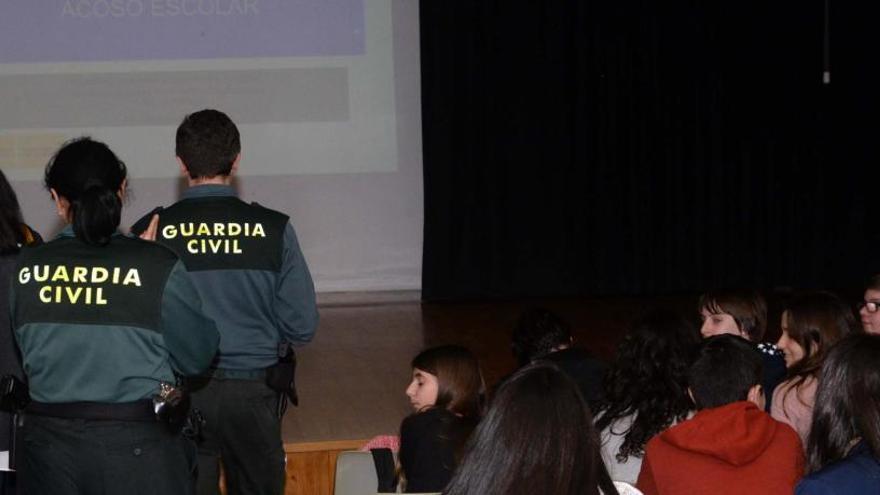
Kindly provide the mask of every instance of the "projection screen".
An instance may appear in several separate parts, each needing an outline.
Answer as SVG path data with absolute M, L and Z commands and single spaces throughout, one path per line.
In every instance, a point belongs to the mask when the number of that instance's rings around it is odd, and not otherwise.
M 319 291 L 418 289 L 420 285 L 422 201 L 417 2 L 379 0 L 11 0 L 0 6 L 0 143 L 0 166 L 16 188 L 27 221 L 49 239 L 61 228 L 41 181 L 44 165 L 62 142 L 85 134 L 108 143 L 129 167 L 131 189 L 123 221 L 125 227 L 154 206 L 171 204 L 184 186 L 174 155 L 174 130 L 185 114 L 205 107 L 228 112 L 242 132 L 242 162 L 236 185 L 244 198 L 291 214 Z

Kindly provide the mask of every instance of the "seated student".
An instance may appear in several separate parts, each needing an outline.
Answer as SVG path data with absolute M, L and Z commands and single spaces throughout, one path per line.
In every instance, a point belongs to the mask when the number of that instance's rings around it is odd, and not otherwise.
M 880 334 L 880 274 L 876 274 L 869 279 L 868 283 L 863 296 L 863 301 L 858 304 L 858 310 L 863 330 L 867 333 L 876 334 Z
M 660 311 L 647 314 L 637 321 L 618 347 L 615 360 L 605 379 L 605 399 L 597 409 L 596 429 L 600 431 L 602 457 L 613 480 L 635 483 L 640 470 L 645 445 L 654 435 L 687 418 L 693 409 L 693 403 L 687 392 L 687 371 L 700 341 L 700 336 L 691 323 L 676 313 Z
M 500 386 L 488 412 L 468 442 L 464 459 L 443 494 L 450 495 L 592 495 L 597 494 L 616 495 L 618 490 L 605 473 L 599 453 L 599 447 L 590 412 L 572 379 L 551 363 L 535 363 L 518 370 Z
M 573 345 L 574 341 L 568 324 L 553 312 L 545 309 L 529 309 L 521 315 L 512 334 L 511 348 L 520 368 L 536 360 L 545 360 L 553 363 L 575 380 L 588 404 L 593 405 L 602 397 L 602 380 L 606 367 L 605 363 L 591 356 L 588 352 Z
M 482 394 L 484 390 L 484 382 L 475 356 L 465 348 L 457 346 L 441 346 L 424 350 L 412 360 L 412 380 L 406 391 L 415 412 L 403 420 L 400 430 L 400 442 L 399 461 L 407 493 L 438 492 L 444 488 L 452 475 L 465 442 L 478 422 L 482 412 Z
M 705 337 L 724 334 L 733 334 L 744 338 L 756 344 L 762 355 L 763 365 L 762 387 L 766 400 L 765 410 L 769 412 L 775 387 L 784 380 L 786 371 L 781 351 L 774 344 L 763 342 L 767 320 L 767 307 L 764 299 L 758 292 L 746 290 L 714 290 L 701 295 L 698 303 L 699 313 L 702 321 L 701 334 Z
M 853 331 L 855 327 L 855 320 L 851 310 L 846 303 L 833 294 L 826 292 L 807 292 L 795 297 L 785 305 L 782 315 L 782 334 L 777 344 L 783 352 L 789 377 L 775 389 L 771 412 L 773 417 L 792 426 L 799 434 L 804 445 L 809 433 L 817 382 L 816 377 L 826 354 L 833 344 Z
M 811 430 L 807 447 L 807 470 L 810 474 L 801 481 L 796 490 L 797 495 L 874 494 L 880 493 L 880 336 L 857 334 L 845 338 L 829 351 L 821 369 Z
M 776 421 L 763 411 L 764 401 L 760 383 L 762 360 L 760 354 L 750 342 L 734 335 L 719 335 L 705 340 L 688 374 L 689 387 L 698 410 L 695 416 L 661 433 L 648 442 L 637 486 L 647 495 L 709 495 L 726 494 L 773 495 L 791 493 L 803 472 L 803 451 L 797 435 L 788 425 Z

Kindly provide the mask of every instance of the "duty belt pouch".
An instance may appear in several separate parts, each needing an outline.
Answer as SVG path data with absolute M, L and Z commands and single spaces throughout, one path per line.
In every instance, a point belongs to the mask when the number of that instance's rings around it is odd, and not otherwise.
M 29 392 L 27 384 L 13 375 L 4 375 L 0 380 L 0 410 L 12 413 L 16 413 L 26 407 L 30 401 Z
M 10 441 L 8 453 L 8 468 L 13 471 L 16 469 L 17 447 L 17 430 L 21 419 L 20 412 L 27 407 L 30 402 L 29 390 L 27 384 L 13 375 L 4 375 L 0 380 L 0 410 L 7 412 L 11 415 L 11 420 L 8 425 L 9 429 L 9 437 Z
M 271 366 L 266 369 L 266 384 L 272 389 L 286 397 L 294 406 L 298 406 L 298 396 L 295 385 L 296 357 L 294 349 L 290 343 L 284 342 L 279 344 L 278 353 L 278 361 L 275 365 Z

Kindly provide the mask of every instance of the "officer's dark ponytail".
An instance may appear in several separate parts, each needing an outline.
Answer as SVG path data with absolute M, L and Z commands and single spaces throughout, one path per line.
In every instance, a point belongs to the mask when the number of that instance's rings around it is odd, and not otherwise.
M 106 245 L 117 229 L 121 219 L 122 202 L 119 193 L 126 177 L 126 167 L 104 143 L 85 137 L 66 143 L 55 155 L 47 166 L 45 173 L 45 186 L 69 202 L 70 206 L 68 219 L 72 225 L 76 237 L 89 244 L 98 245 Z

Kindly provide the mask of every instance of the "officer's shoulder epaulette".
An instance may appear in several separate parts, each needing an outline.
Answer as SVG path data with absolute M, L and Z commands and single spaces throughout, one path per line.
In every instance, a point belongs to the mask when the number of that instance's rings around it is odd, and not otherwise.
M 759 343 L 757 347 L 760 352 L 772 356 L 781 356 L 782 352 L 775 344 L 763 342 Z

